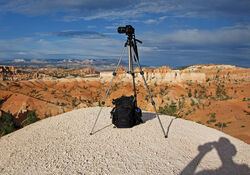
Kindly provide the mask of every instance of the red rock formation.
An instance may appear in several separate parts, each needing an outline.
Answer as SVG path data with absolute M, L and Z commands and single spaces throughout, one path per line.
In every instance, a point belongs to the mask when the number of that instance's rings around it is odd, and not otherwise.
M 87 74 L 96 74 L 97 73 L 93 67 L 89 66 L 89 67 L 84 68 L 79 71 L 82 72 L 83 72 Z
M 154 73 L 166 73 L 172 70 L 168 67 L 164 66 L 161 67 L 154 70 Z
M 12 66 L 1 66 L 0 64 L 0 80 L 13 80 L 14 75 L 15 75 L 17 74 L 15 68 Z

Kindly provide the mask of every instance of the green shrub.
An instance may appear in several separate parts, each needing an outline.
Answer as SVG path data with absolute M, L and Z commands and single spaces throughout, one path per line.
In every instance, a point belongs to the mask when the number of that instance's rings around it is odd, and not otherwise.
M 189 115 L 191 112 L 189 109 L 185 114 L 185 115 Z
M 116 83 L 111 89 L 111 91 L 116 91 L 118 89 L 118 85 Z
M 32 93 L 36 93 L 34 94 L 38 93 L 37 90 L 34 89 L 30 92 Z
M 210 122 L 216 122 L 216 119 L 211 119 Z
M 162 108 L 163 107 L 160 107 L 158 112 L 162 114 L 173 116 L 177 116 L 176 111 L 177 113 L 177 110 L 176 103 L 172 102 L 170 105 L 166 105 Z
M 179 110 L 180 109 L 184 108 L 185 104 L 184 105 L 185 101 L 183 101 L 179 100 L 178 103 Z
M 197 95 L 197 90 L 195 89 L 194 94 L 195 98 Z
M 213 119 L 217 118 L 216 117 L 216 113 L 209 113 L 209 117 Z
M 160 94 L 163 95 L 165 91 L 163 90 L 165 89 L 160 89 Z
M 71 95 L 67 93 L 64 93 L 63 97 L 71 97 Z
M 75 107 L 77 106 L 76 101 L 77 100 L 76 97 L 72 100 L 72 106 Z
M 26 126 L 35 122 L 39 120 L 39 118 L 37 118 L 37 115 L 34 110 L 30 111 L 29 111 L 27 115 L 27 118 L 24 122 L 24 126 Z
M 217 86 L 216 93 L 217 98 L 220 100 L 225 100 L 232 99 L 226 94 L 225 89 L 224 89 L 219 86 Z
M 228 124 L 219 122 L 214 125 L 220 128 L 223 128 L 228 126 L 226 125 Z
M 3 112 L 1 117 L 0 118 L 0 137 L 10 133 L 14 131 L 15 131 L 15 126 L 13 120 L 14 118 L 9 111 L 8 113 Z
M 189 89 L 188 96 L 189 97 L 191 97 L 192 96 L 191 89 Z
M 4 100 L 0 100 L 0 108 L 4 102 Z
M 194 100 L 192 99 L 191 98 L 192 103 L 191 101 L 191 106 L 194 106 L 195 104 Z

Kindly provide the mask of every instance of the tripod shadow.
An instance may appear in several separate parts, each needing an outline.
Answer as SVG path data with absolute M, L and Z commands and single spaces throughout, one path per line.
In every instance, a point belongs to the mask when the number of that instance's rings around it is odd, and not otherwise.
M 237 152 L 236 147 L 226 138 L 222 137 L 216 142 L 210 142 L 206 143 L 203 145 L 198 146 L 199 153 L 183 170 L 180 174 L 181 175 L 194 175 L 192 174 L 201 175 L 214 175 L 225 174 L 246 175 L 250 174 L 250 170 L 247 164 L 237 164 L 232 160 L 233 156 L 235 156 Z M 213 170 L 204 170 L 197 173 L 195 173 L 195 171 L 202 159 L 207 153 L 213 149 L 214 148 L 215 148 L 219 156 L 222 163 L 221 167 L 218 168 Z
M 178 118 L 176 117 L 174 118 L 172 118 L 169 124 L 165 134 L 165 138 L 168 138 L 168 133 L 169 135 L 170 128 L 174 120 Z
M 142 112 L 142 119 L 144 123 L 148 121 L 148 120 L 152 120 L 152 119 L 156 118 L 156 117 L 155 113 L 146 112 Z M 172 118 L 168 126 L 166 131 L 165 132 L 165 138 L 168 138 L 168 133 L 169 135 L 170 128 L 174 120 L 178 118 L 176 117 L 174 118 Z
M 99 129 L 92 133 L 92 135 L 96 134 L 96 133 L 101 131 L 107 128 L 112 125 L 112 123 L 108 125 L 107 125 L 100 129 Z

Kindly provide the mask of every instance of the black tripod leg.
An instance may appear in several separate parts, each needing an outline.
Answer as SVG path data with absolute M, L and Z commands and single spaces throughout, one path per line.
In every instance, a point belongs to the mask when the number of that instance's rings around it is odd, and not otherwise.
M 133 49 L 135 61 L 136 61 L 138 66 L 140 70 L 140 73 L 142 77 L 148 93 L 151 100 L 151 102 L 154 108 L 155 114 L 157 117 L 161 128 L 163 132 L 165 139 L 166 137 L 165 131 L 162 124 L 162 123 L 158 114 L 155 106 L 155 102 L 153 100 L 149 89 L 144 76 L 144 72 L 142 70 L 140 63 L 136 54 L 135 51 L 134 47 L 132 47 Z
M 102 100 L 102 105 L 99 111 L 93 126 L 91 131 L 90 134 L 91 135 L 92 135 L 96 124 L 99 118 L 101 112 L 103 108 L 104 103 L 105 105 L 106 100 L 111 88 L 115 75 L 116 77 L 117 71 L 121 62 L 123 56 L 125 52 L 126 44 L 123 49 L 122 53 L 119 59 L 118 63 L 114 72 L 113 71 L 113 76 L 109 85 L 108 91 L 107 89 L 103 102 Z
M 135 107 L 137 107 L 137 96 L 136 92 L 135 79 L 135 73 L 133 72 L 130 74 L 132 75 L 133 83 L 133 87 L 135 102 Z

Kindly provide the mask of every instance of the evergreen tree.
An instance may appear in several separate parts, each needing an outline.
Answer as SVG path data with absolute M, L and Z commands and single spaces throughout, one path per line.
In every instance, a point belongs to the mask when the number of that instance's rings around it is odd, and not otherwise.
M 189 89 L 188 96 L 188 97 L 192 97 L 191 89 Z
M 35 110 L 31 110 L 33 111 L 29 111 L 27 117 L 27 118 L 24 122 L 24 126 L 26 126 L 35 122 L 39 120 L 39 118 L 37 118 L 37 113 L 36 115 Z
M 0 137 L 4 135 L 8 134 L 14 131 L 15 131 L 15 126 L 13 120 L 14 118 L 10 112 L 8 110 L 8 113 L 2 112 L 2 116 L 0 118 Z

